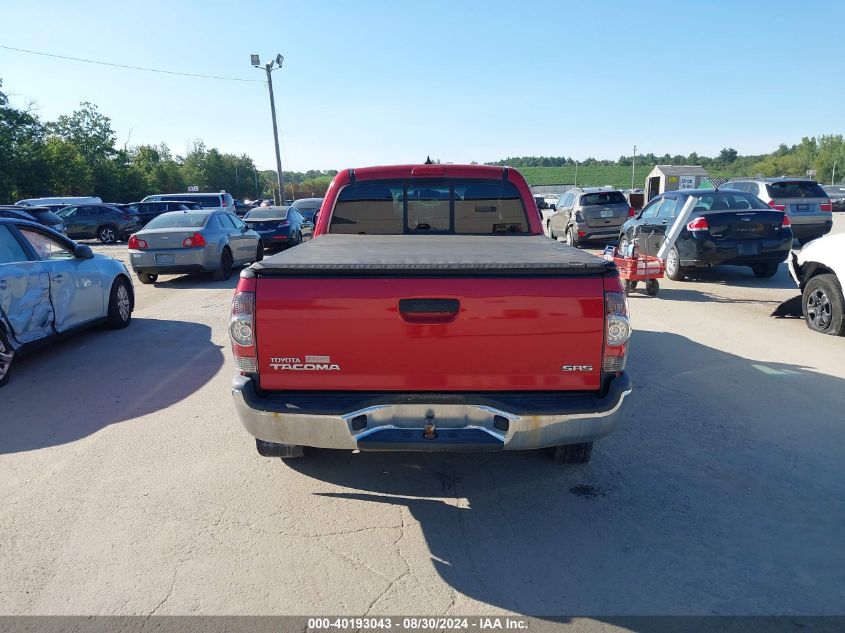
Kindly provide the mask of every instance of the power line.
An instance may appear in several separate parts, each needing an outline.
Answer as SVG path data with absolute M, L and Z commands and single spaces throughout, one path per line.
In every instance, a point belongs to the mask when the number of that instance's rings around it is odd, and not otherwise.
M 17 48 L 0 44 L 0 48 L 13 51 L 30 54 L 73 61 L 134 70 L 190 77 L 208 79 L 254 83 L 261 83 L 261 80 L 216 76 L 159 69 L 135 66 L 95 60 L 74 57 L 32 50 Z

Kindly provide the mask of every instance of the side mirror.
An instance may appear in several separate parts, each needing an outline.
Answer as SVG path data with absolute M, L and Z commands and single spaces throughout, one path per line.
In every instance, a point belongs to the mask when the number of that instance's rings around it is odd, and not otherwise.
M 82 259 L 92 259 L 94 256 L 92 249 L 88 246 L 83 244 L 77 244 L 75 248 L 73 253 L 75 258 Z

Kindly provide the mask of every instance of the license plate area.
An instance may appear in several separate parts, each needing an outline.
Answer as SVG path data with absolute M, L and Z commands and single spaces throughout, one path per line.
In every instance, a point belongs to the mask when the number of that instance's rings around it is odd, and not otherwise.
M 761 250 L 761 244 L 757 243 L 753 243 L 743 244 L 741 243 L 737 245 L 737 249 L 738 255 L 744 256 L 760 254 Z
M 175 260 L 174 254 L 170 253 L 163 253 L 159 254 L 155 254 L 155 260 L 157 264 L 173 264 Z
M 808 204 L 795 204 L 794 207 L 796 211 L 805 211 L 805 212 L 810 210 L 810 205 Z
M 605 218 L 611 218 L 615 215 L 612 209 L 602 209 L 600 213 L 600 217 Z

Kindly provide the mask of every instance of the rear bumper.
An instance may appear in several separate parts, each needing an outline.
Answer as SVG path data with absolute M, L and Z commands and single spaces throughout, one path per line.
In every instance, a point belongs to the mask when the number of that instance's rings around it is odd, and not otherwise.
M 614 225 L 605 225 L 593 227 L 587 226 L 586 223 L 576 223 L 575 228 L 580 240 L 587 240 L 597 241 L 606 240 L 617 240 L 620 234 L 622 223 Z
M 631 391 L 631 379 L 624 373 L 611 381 L 606 395 L 602 397 L 582 393 L 450 394 L 401 393 L 361 394 L 346 392 L 276 392 L 264 395 L 259 394 L 252 379 L 238 374 L 232 381 L 232 392 L 240 421 L 252 436 L 268 442 L 335 449 L 432 451 L 484 451 L 534 449 L 557 445 L 594 441 L 610 433 L 620 423 L 622 402 Z M 434 439 L 424 439 L 424 429 L 427 423 L 434 424 Z
M 795 238 L 802 242 L 812 240 L 827 234 L 832 230 L 832 218 L 824 222 L 804 223 L 794 220 L 792 226 L 792 231 Z
M 134 272 L 138 272 L 150 274 L 179 274 L 195 272 L 210 272 L 216 270 L 219 264 L 219 257 L 216 253 L 216 248 L 207 246 L 200 248 L 192 248 L 165 250 L 161 249 L 146 251 L 130 250 L 130 264 Z M 172 259 L 165 263 L 157 260 L 156 255 L 172 255 Z
M 716 241 L 708 239 L 677 241 L 677 245 L 682 266 L 714 266 L 722 264 L 739 265 L 748 265 L 771 262 L 781 262 L 785 261 L 791 249 L 793 235 L 789 234 L 786 238 L 777 240 L 722 240 Z M 759 243 L 759 250 L 754 254 L 740 254 L 740 247 Z

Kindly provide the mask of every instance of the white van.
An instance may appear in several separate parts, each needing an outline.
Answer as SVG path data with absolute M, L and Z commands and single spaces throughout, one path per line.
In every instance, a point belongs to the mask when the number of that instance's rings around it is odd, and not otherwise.
M 26 199 L 20 200 L 15 203 L 18 206 L 30 207 L 35 206 L 55 206 L 60 205 L 65 206 L 83 204 L 102 204 L 102 199 L 99 197 L 50 197 Z
M 157 194 L 146 196 L 141 202 L 173 201 L 178 202 L 190 202 L 198 204 L 204 209 L 222 211 L 224 211 L 235 214 L 235 204 L 232 196 L 228 193 L 224 192 L 218 193 L 187 193 Z

